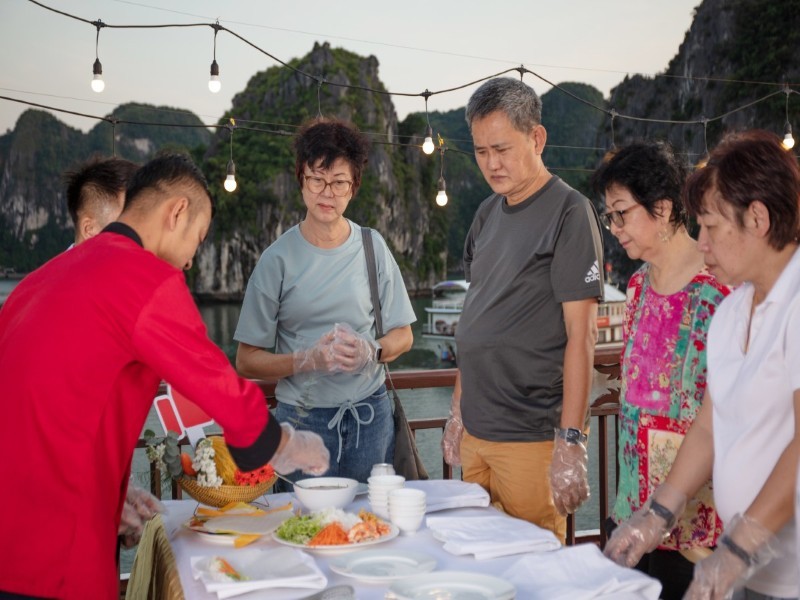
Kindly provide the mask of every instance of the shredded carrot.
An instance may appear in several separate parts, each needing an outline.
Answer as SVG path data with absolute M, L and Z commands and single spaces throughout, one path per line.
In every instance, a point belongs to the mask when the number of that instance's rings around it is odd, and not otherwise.
M 335 545 L 348 544 L 349 542 L 347 533 L 338 522 L 333 522 L 321 529 L 307 544 L 309 547 Z

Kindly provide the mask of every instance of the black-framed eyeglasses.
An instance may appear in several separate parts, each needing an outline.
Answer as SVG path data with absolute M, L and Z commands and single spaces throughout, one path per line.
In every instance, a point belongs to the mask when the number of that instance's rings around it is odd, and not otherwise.
M 353 185 L 353 181 L 343 180 L 336 180 L 329 182 L 320 177 L 307 175 L 303 175 L 306 186 L 310 192 L 317 194 L 322 194 L 326 187 L 330 186 L 333 195 L 339 197 L 347 195 Z
M 624 219 L 624 215 L 630 211 L 643 206 L 639 204 L 635 204 L 632 206 L 622 210 L 606 212 L 600 215 L 601 221 L 606 228 L 610 230 L 612 224 L 619 228 L 623 227 L 625 223 Z

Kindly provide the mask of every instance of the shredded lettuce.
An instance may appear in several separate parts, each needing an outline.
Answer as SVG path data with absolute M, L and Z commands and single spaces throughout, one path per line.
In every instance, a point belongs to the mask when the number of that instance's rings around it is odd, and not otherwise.
M 292 543 L 301 544 L 305 544 L 324 527 L 322 521 L 318 515 L 306 515 L 304 516 L 295 516 L 288 519 L 279 526 L 276 532 L 277 536 L 281 539 Z

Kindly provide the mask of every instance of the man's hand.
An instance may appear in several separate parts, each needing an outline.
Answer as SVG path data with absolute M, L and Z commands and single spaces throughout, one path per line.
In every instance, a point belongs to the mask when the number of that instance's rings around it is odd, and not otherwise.
M 123 544 L 127 549 L 139 543 L 145 523 L 159 513 L 165 512 L 165 507 L 157 498 L 145 490 L 134 485 L 129 484 L 118 530 L 118 534 L 123 536 Z
M 586 446 L 582 442 L 570 443 L 556 435 L 552 460 L 550 468 L 550 482 L 554 504 L 557 511 L 563 515 L 572 514 L 590 496 L 587 472 L 587 462 L 588 458 Z
M 277 473 L 286 474 L 299 470 L 311 475 L 318 476 L 323 474 L 329 469 L 330 454 L 319 435 L 309 431 L 297 431 L 289 423 L 281 423 L 281 427 L 287 440 L 273 458 L 271 464 Z
M 461 466 L 460 447 L 464 432 L 464 429 L 460 414 L 457 415 L 451 410 L 445 425 L 441 445 L 444 459 L 448 465 L 455 467 Z

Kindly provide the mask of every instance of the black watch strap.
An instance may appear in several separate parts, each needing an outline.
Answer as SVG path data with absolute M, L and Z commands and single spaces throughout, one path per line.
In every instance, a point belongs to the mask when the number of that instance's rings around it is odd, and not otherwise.
M 586 443 L 588 436 L 579 429 L 575 428 L 557 428 L 557 436 L 564 440 L 570 444 Z

